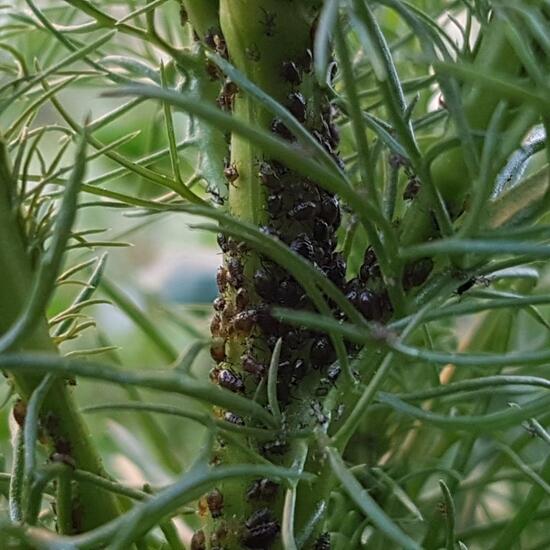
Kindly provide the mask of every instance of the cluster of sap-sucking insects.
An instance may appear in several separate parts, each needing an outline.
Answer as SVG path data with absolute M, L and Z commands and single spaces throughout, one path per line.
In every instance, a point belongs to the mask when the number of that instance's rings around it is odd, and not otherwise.
M 253 251 L 244 243 L 220 233 L 218 243 L 223 253 L 224 261 L 217 274 L 219 293 L 213 305 L 211 354 L 216 366 L 210 372 L 211 380 L 226 390 L 253 397 L 267 378 L 270 360 L 277 341 L 282 340 L 278 367 L 277 396 L 282 412 L 292 400 L 294 392 L 306 375 L 315 384 L 308 391 L 312 398 L 311 417 L 317 423 L 327 422 L 321 400 L 337 382 L 340 372 L 332 342 L 326 334 L 285 324 L 272 317 L 271 310 L 276 306 L 314 311 L 314 306 L 299 283 L 281 266 Z M 336 285 L 367 320 L 384 323 L 392 315 L 392 306 L 384 285 L 376 256 L 371 247 L 367 248 L 359 273 L 349 281 L 346 277 L 346 259 L 337 249 L 337 233 L 342 221 L 341 205 L 337 196 L 273 159 L 258 157 L 256 161 L 257 177 L 264 192 L 265 210 L 263 232 L 284 242 L 292 251 L 312 264 Z M 314 110 L 308 103 L 301 86 L 312 70 L 312 53 L 308 49 L 301 59 L 287 59 L 280 64 L 279 75 L 287 90 L 285 106 L 341 166 L 342 162 L 338 155 L 339 133 L 334 121 L 337 114 L 331 103 L 318 99 Z M 269 548 L 280 532 L 280 526 L 268 506 L 277 496 L 279 485 L 267 479 L 256 479 L 247 489 L 245 499 L 250 505 L 251 515 L 238 527 L 240 543 L 246 548 Z M 224 500 L 221 492 L 216 488 L 202 499 L 202 510 L 218 520 L 209 541 L 209 548 L 223 548 L 229 527 L 224 521 Z M 406 290 L 423 283 L 432 269 L 431 261 L 413 263 L 404 270 L 403 285 Z M 282 437 L 258 444 L 258 451 L 271 460 L 284 455 L 289 447 Z M 223 79 L 218 102 L 220 109 L 231 110 L 238 90 L 234 83 Z M 228 57 L 226 44 L 220 32 L 213 30 L 206 35 L 205 43 L 224 57 Z M 295 137 L 281 119 L 273 117 L 270 130 L 280 138 L 293 143 Z M 239 183 L 238 166 L 226 161 L 225 172 L 229 190 Z M 193 537 L 192 550 L 207 548 L 206 534 L 200 529 Z M 230 411 L 220 411 L 226 422 L 243 425 L 247 420 Z M 319 550 L 330 548 L 330 537 L 322 533 L 313 547 Z M 212 78 L 220 79 L 221 75 L 215 66 L 209 65 L 208 71 Z M 344 314 L 329 300 L 336 318 L 345 319 Z M 351 355 L 354 351 L 351 344 L 348 351 Z

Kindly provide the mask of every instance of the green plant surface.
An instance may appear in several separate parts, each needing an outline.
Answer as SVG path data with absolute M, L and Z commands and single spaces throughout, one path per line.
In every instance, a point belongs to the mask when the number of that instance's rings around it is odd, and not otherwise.
M 12 0 L 0 7 L 0 371 L 0 544 L 1 548 L 74 549 L 278 550 L 546 548 L 550 498 L 548 349 L 550 324 L 549 245 L 549 4 L 542 0 L 135 0 Z

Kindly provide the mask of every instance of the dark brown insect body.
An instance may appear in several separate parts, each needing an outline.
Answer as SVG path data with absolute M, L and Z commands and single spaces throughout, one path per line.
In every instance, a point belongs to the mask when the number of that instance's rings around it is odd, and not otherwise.
M 297 66 L 294 62 L 290 61 L 285 61 L 282 65 L 281 70 L 281 74 L 284 79 L 291 84 L 295 85 L 299 85 L 301 82 L 301 77 L 300 72 Z
M 304 122 L 306 117 L 306 103 L 304 98 L 302 94 L 298 92 L 292 92 L 288 97 L 289 102 L 288 105 L 289 110 L 299 122 Z
M 194 533 L 192 538 L 191 541 L 191 550 L 206 550 L 206 538 L 204 532 L 201 530 L 199 530 Z
M 220 386 L 233 392 L 240 393 L 244 391 L 244 384 L 242 380 L 239 375 L 230 369 L 224 368 L 218 371 L 217 376 L 217 381 Z
M 234 183 L 239 177 L 239 173 L 234 163 L 230 165 L 225 167 L 224 170 L 224 174 L 230 184 Z
M 271 131 L 283 139 L 289 141 L 294 141 L 295 138 L 293 134 L 285 124 L 279 119 L 277 118 L 273 120 L 271 127 Z
M 274 519 L 269 509 L 264 508 L 254 512 L 245 522 L 245 532 L 242 539 L 243 544 L 249 548 L 267 549 L 274 541 L 280 529 L 279 525 Z
M 219 291 L 221 293 L 225 292 L 226 289 L 229 282 L 229 275 L 228 271 L 225 266 L 220 266 L 218 269 L 216 278 Z
M 224 420 L 227 422 L 238 425 L 244 425 L 244 420 L 238 415 L 227 410 L 224 414 Z
M 225 350 L 225 339 L 217 337 L 212 340 L 210 350 L 211 356 L 218 364 L 224 361 L 226 357 Z
M 208 508 L 213 519 L 220 517 L 223 513 L 224 501 L 222 493 L 218 489 L 214 489 L 208 493 L 206 499 Z
M 266 478 L 262 478 L 254 481 L 248 489 L 246 495 L 248 500 L 271 500 L 276 494 L 280 485 Z

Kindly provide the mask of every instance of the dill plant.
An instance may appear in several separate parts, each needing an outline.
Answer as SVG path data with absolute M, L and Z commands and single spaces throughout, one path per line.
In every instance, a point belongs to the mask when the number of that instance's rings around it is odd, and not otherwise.
M 549 542 L 540 526 L 549 516 L 548 397 L 546 285 L 548 182 L 548 3 L 542 0 L 418 0 L 197 0 L 134 2 L 72 0 L 56 3 L 27 0 L 1 6 L 0 23 L 3 74 L 0 89 L 0 367 L 5 374 L 3 420 L 11 416 L 11 455 L 0 478 L 3 502 L 0 530 L 8 548 L 335 548 L 546 548 Z M 198 218 L 197 230 L 216 235 L 223 257 L 209 331 L 197 328 L 197 320 L 182 322 L 189 336 L 185 350 L 125 293 L 124 281 L 106 277 L 106 256 L 93 251 L 124 245 L 123 237 L 103 238 L 81 224 L 80 216 L 99 211 L 101 216 L 138 217 L 129 234 L 171 214 Z M 163 487 L 126 485 L 107 472 L 100 459 L 112 452 L 99 436 L 94 413 L 132 414 L 144 439 L 170 482 Z M 121 310 L 163 361 L 161 368 L 120 360 L 113 344 L 92 319 L 93 307 L 107 300 Z M 185 468 L 163 422 L 167 416 L 203 442 Z M 117 107 L 81 121 L 65 98 L 86 89 Z M 78 408 L 80 380 L 92 387 L 124 388 L 121 399 Z M 129 118 L 133 130 L 115 138 L 107 130 Z M 94 348 L 79 347 L 81 334 L 97 329 Z M 210 350 L 210 372 L 196 366 L 205 347 Z M 145 106 L 154 110 L 152 129 L 144 121 Z M 152 134 L 148 144 L 136 137 L 144 129 Z M 117 167 L 107 170 L 98 161 L 107 159 Z M 121 176 L 134 185 L 118 185 Z M 48 107 L 51 121 L 40 116 Z

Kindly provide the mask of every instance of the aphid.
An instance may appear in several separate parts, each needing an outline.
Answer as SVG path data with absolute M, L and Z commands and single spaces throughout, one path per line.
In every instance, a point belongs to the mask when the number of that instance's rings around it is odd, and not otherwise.
M 364 316 L 368 320 L 380 320 L 382 316 L 381 305 L 378 298 L 376 294 L 368 290 L 363 290 L 359 295 L 356 303 L 359 310 Z
M 228 304 L 227 302 L 221 315 L 222 325 L 222 335 L 227 326 L 231 325 L 233 318 L 235 314 L 235 308 L 233 304 L 229 302 Z
M 254 511 L 251 515 L 245 522 L 245 526 L 249 529 L 268 522 L 273 521 L 273 517 L 271 511 L 267 508 L 261 508 L 261 509 Z
M 197 530 L 193 535 L 191 541 L 191 550 L 206 550 L 206 538 L 204 532 L 201 530 Z
M 223 513 L 224 501 L 222 493 L 218 489 L 214 489 L 208 493 L 206 497 L 207 505 L 210 512 L 212 518 L 216 518 L 220 517 Z
M 276 160 L 271 160 L 270 162 L 276 175 L 280 178 L 288 174 L 289 170 L 285 165 L 280 162 Z
M 212 318 L 210 325 L 210 331 L 212 335 L 212 336 L 216 337 L 221 336 L 222 332 L 222 320 L 220 316 L 221 315 L 215 314 Z
M 409 162 L 405 157 L 401 155 L 396 153 L 392 153 L 389 157 L 389 164 L 391 168 L 395 169 L 406 168 L 410 166 Z
M 216 33 L 213 38 L 216 52 L 221 57 L 228 60 L 228 51 L 226 41 L 221 33 Z
M 180 5 L 179 15 L 180 19 L 180 24 L 182 27 L 186 25 L 188 21 L 188 14 L 184 6 Z
M 220 296 L 219 296 L 214 299 L 213 303 L 213 307 L 215 311 L 220 312 L 224 309 L 226 303 L 224 298 Z
M 346 292 L 346 297 L 351 303 L 356 304 L 358 296 L 360 292 L 362 287 L 358 278 L 353 278 L 347 282 L 345 290 Z
M 225 291 L 229 282 L 229 273 L 226 267 L 220 266 L 218 269 L 216 278 L 219 291 L 222 293 Z
M 327 241 L 330 235 L 330 229 L 328 224 L 322 219 L 316 218 L 314 222 L 313 231 L 313 236 L 315 240 L 322 243 Z
M 264 8 L 260 7 L 263 13 L 263 18 L 258 22 L 263 26 L 264 30 L 264 34 L 268 37 L 273 37 L 277 33 L 276 28 L 276 13 L 270 12 Z
M 316 140 L 321 144 L 330 155 L 335 155 L 335 153 L 332 145 L 332 141 L 329 134 L 328 136 L 323 133 L 316 130 L 313 130 L 311 133 Z
M 300 233 L 292 242 L 290 246 L 291 250 L 309 260 L 313 259 L 314 253 L 314 249 L 310 239 L 305 233 Z
M 238 374 L 230 369 L 225 368 L 218 371 L 217 376 L 217 381 L 220 386 L 233 392 L 239 393 L 244 391 L 244 385 L 243 381 Z
M 307 372 L 307 365 L 303 359 L 297 359 L 294 364 L 292 369 L 291 380 L 290 379 L 291 384 L 295 384 L 304 378 L 304 377 Z
M 370 245 L 365 251 L 363 263 L 360 269 L 359 277 L 363 282 L 367 282 L 371 278 L 380 277 L 380 272 L 377 259 L 373 249 Z
M 317 368 L 332 363 L 335 358 L 335 354 L 334 349 L 328 337 L 322 336 L 315 340 L 312 345 L 310 351 L 310 358 L 312 362 L 312 367 Z
M 321 203 L 321 217 L 328 225 L 337 226 L 340 215 L 340 210 L 339 206 L 338 201 L 335 197 L 328 196 L 324 196 Z
M 326 131 L 326 136 L 333 149 L 337 147 L 340 141 L 340 134 L 338 129 L 336 125 L 332 123 L 326 123 L 325 133 Z
M 207 31 L 204 37 L 204 42 L 209 48 L 214 49 L 215 49 L 215 40 L 214 38 L 219 31 L 214 27 L 210 27 Z
M 320 385 L 315 389 L 314 394 L 317 397 L 326 397 L 329 393 L 331 389 L 332 385 L 329 382 L 327 378 L 322 378 L 320 381 Z
M 241 416 L 229 411 L 224 412 L 224 420 L 227 422 L 238 425 L 245 425 L 244 421 Z
M 345 278 L 346 268 L 346 263 L 341 254 L 336 253 L 332 255 L 330 260 L 325 270 L 325 273 L 330 280 L 339 287 L 343 286 Z
M 227 253 L 229 250 L 229 241 L 227 237 L 223 233 L 219 233 L 217 236 L 217 241 L 219 248 L 223 251 L 221 252 Z
M 224 174 L 230 184 L 233 184 L 239 177 L 239 173 L 234 163 L 232 163 L 224 168 Z
M 273 543 L 280 529 L 278 522 L 272 521 L 257 526 L 247 530 L 242 539 L 244 545 L 249 548 L 254 548 L 266 550 Z
M 234 316 L 232 325 L 234 330 L 238 333 L 244 336 L 248 335 L 252 330 L 256 322 L 257 316 L 257 311 L 254 309 L 249 309 L 241 312 Z
M 270 195 L 267 199 L 267 210 L 272 217 L 276 217 L 281 212 L 283 204 L 283 199 L 282 195 L 278 193 L 279 194 Z
M 286 360 L 280 360 L 278 365 L 279 383 L 281 384 L 282 377 L 286 379 L 290 369 L 290 362 Z M 281 354 L 280 358 L 288 356 L 288 353 L 285 353 L 286 349 L 284 346 L 281 350 Z M 281 388 L 283 391 L 287 388 Z
M 335 384 L 341 372 L 341 367 L 337 364 L 333 364 L 328 368 L 327 373 L 327 378 L 330 383 Z
M 331 540 L 329 532 L 325 532 L 320 535 L 315 543 L 314 548 L 313 550 L 330 550 L 331 548 Z
M 313 401 L 310 405 L 311 412 L 310 413 L 315 419 L 318 425 L 324 425 L 328 422 L 329 418 L 324 412 L 322 403 L 318 401 Z
M 282 455 L 286 453 L 288 449 L 288 444 L 284 441 L 278 439 L 265 443 L 262 447 L 262 452 L 265 454 L 278 455 Z
M 408 290 L 414 287 L 422 285 L 426 280 L 430 274 L 433 268 L 433 260 L 430 258 L 422 258 L 405 266 L 403 277 L 403 289 Z
M 257 378 L 261 378 L 264 376 L 267 369 L 266 365 L 260 362 L 250 355 L 246 354 L 242 359 L 242 367 L 244 371 L 257 377 Z
M 293 307 L 297 305 L 301 299 L 304 293 L 302 289 L 295 281 L 291 280 L 282 281 L 278 290 L 278 300 L 282 306 Z
M 210 347 L 210 351 L 212 359 L 218 363 L 220 363 L 224 361 L 226 357 L 225 348 L 225 339 L 217 337 L 212 340 L 212 342 Z
M 264 307 L 262 307 L 257 310 L 256 315 L 256 323 L 265 335 L 274 335 L 279 332 L 280 324 L 278 320 L 274 318 L 268 309 Z
M 267 301 L 272 301 L 275 299 L 278 288 L 278 282 L 273 272 L 265 268 L 259 268 L 254 275 L 254 288 L 260 297 Z
M 292 61 L 286 61 L 282 63 L 281 70 L 281 74 L 282 78 L 291 84 L 295 85 L 299 85 L 302 79 L 298 68 L 296 64 Z
M 297 204 L 288 212 L 288 216 L 298 221 L 306 221 L 310 220 L 314 217 L 318 210 L 317 205 L 312 201 L 304 201 Z
M 259 167 L 259 176 L 262 182 L 266 187 L 272 191 L 277 191 L 281 189 L 281 185 L 280 178 L 273 166 L 267 162 L 262 162 Z
M 241 262 L 236 258 L 229 258 L 226 266 L 228 277 L 227 281 L 235 288 L 241 288 L 243 281 L 243 270 Z
M 266 478 L 262 478 L 254 481 L 248 489 L 246 494 L 247 500 L 269 500 L 273 498 L 276 494 L 280 485 Z
M 421 182 L 417 177 L 413 176 L 408 182 L 406 187 L 403 193 L 403 200 L 410 200 L 414 199 L 420 190 L 421 186 Z
M 205 69 L 208 76 L 211 81 L 216 81 L 222 78 L 222 74 L 219 68 L 212 61 L 208 60 L 205 65 Z
M 377 263 L 377 259 L 376 255 L 372 246 L 368 246 L 365 251 L 363 260 L 363 264 L 369 266 L 367 267 L 371 267 L 373 266 Z
M 300 58 L 299 63 L 300 68 L 305 72 L 308 73 L 312 70 L 313 62 L 313 55 L 312 50 L 308 48 L 303 56 Z
M 283 139 L 294 142 L 295 138 L 293 134 L 284 123 L 280 119 L 276 118 L 272 121 L 271 127 L 271 131 Z
M 207 189 L 215 203 L 222 206 L 225 204 L 226 197 L 220 193 L 217 189 L 210 185 Z
M 270 226 L 260 226 L 260 231 L 264 234 L 270 236 L 274 238 L 280 238 L 278 231 L 274 228 Z
M 212 383 L 217 383 L 218 376 L 220 372 L 220 370 L 218 366 L 216 366 L 209 370 L 209 377 Z
M 235 301 L 236 307 L 238 311 L 243 311 L 248 305 L 249 299 L 247 290 L 244 288 L 239 288 L 239 289 L 236 294 Z
M 289 94 L 288 99 L 289 100 L 288 107 L 289 111 L 293 114 L 296 119 L 301 122 L 304 122 L 306 117 L 306 103 L 304 97 L 301 93 L 297 92 L 293 92 Z

